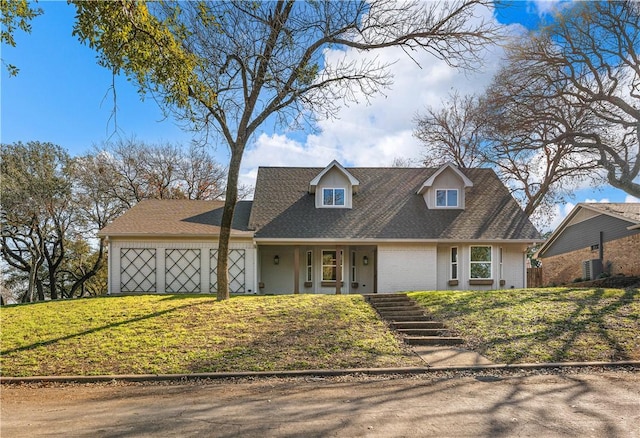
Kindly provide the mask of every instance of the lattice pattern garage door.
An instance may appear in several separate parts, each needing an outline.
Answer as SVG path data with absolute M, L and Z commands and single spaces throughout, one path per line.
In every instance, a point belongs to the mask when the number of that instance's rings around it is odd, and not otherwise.
M 165 252 L 165 270 L 166 292 L 171 293 L 196 293 L 200 292 L 200 249 L 167 249 Z
M 229 289 L 231 293 L 245 293 L 245 249 L 231 249 L 229 252 L 228 266 L 229 280 Z M 210 250 L 211 269 L 210 278 L 211 291 L 212 293 L 217 291 L 217 250 Z
M 156 249 L 121 248 L 120 262 L 121 268 L 121 292 L 156 292 Z

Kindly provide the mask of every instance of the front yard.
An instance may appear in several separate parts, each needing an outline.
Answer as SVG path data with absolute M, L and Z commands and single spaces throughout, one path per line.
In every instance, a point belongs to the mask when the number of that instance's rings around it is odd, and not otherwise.
M 359 295 L 297 295 L 236 297 L 220 303 L 213 296 L 147 295 L 143 296 L 104 297 L 1 307 L 0 364 L 3 376 L 197 373 L 224 371 L 256 371 L 374 367 L 412 367 L 425 365 L 398 338 Z M 636 289 L 581 289 L 559 288 L 479 292 L 413 292 L 409 294 L 437 319 L 442 319 L 466 340 L 465 347 L 477 351 L 497 363 L 640 360 L 640 292 Z
M 11 306 L 0 309 L 2 320 L 0 363 L 3 376 L 191 373 L 229 371 L 256 371 L 371 367 L 420 366 L 418 359 L 387 328 L 361 296 L 328 296 L 300 295 L 235 297 L 222 303 L 213 296 L 148 295 L 144 296 L 106 297 Z
M 417 292 L 409 294 L 431 314 L 443 321 L 465 339 L 465 347 L 477 351 L 497 363 L 640 360 L 640 291 L 636 289 L 590 289 L 550 288 L 477 292 Z

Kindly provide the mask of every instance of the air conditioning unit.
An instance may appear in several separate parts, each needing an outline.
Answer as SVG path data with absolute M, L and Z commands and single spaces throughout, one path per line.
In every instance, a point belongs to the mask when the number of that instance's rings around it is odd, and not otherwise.
M 583 275 L 582 276 L 584 280 L 593 280 L 599 277 L 599 276 L 603 271 L 603 265 L 601 259 L 592 259 L 590 260 L 583 261 L 582 266 L 582 271 Z

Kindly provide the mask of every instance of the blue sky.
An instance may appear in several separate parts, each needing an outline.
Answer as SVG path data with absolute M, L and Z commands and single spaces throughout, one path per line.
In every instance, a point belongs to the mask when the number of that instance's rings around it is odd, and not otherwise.
M 34 20 L 32 34 L 16 33 L 16 48 L 2 46 L 3 61 L 19 66 L 20 70 L 18 77 L 9 77 L 3 67 L 1 75 L 1 93 L 0 140 L 4 143 L 35 140 L 53 142 L 65 148 L 74 156 L 89 152 L 93 146 L 112 139 L 134 137 L 149 143 L 171 142 L 188 145 L 193 135 L 181 129 L 173 119 L 164 117 L 154 100 L 141 101 L 134 85 L 121 76 L 114 81 L 117 94 L 117 126 L 113 118 L 112 76 L 107 70 L 97 65 L 95 53 L 71 36 L 75 10 L 65 2 L 40 2 L 44 14 Z M 243 164 L 242 178 L 244 183 L 253 185 L 257 167 L 273 165 L 327 165 L 334 157 L 346 165 L 390 165 L 395 157 L 419 158 L 419 145 L 411 134 L 414 115 L 427 105 L 437 103 L 454 88 L 462 92 L 477 91 L 478 84 L 487 84 L 497 63 L 489 62 L 500 53 L 487 53 L 487 68 L 478 74 L 470 75 L 449 70 L 441 61 L 424 58 L 422 68 L 416 68 L 413 62 L 402 59 L 394 65 L 395 83 L 393 88 L 367 105 L 351 105 L 339 114 L 339 120 L 321 122 L 317 133 L 266 131 L 259 133 L 253 146 L 247 151 Z M 515 2 L 497 11 L 494 18 L 503 23 L 533 28 L 556 2 Z M 609 187 L 579 190 L 571 204 L 558 206 L 558 222 L 576 202 L 605 200 L 613 203 L 633 200 L 623 192 Z M 217 159 L 224 164 L 228 158 L 227 149 L 223 144 L 215 152 Z M 416 96 L 416 84 L 421 92 Z

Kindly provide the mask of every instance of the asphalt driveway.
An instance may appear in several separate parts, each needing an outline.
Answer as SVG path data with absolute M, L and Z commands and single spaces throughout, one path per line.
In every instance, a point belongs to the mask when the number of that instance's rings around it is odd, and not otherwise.
M 72 436 L 81 437 L 200 436 L 223 437 L 476 437 L 480 436 L 583 437 L 640 437 L 640 372 L 624 370 L 550 373 L 543 370 L 534 372 L 433 373 L 413 376 L 343 377 L 208 381 L 177 383 L 137 384 L 110 383 L 85 385 L 2 385 L 0 435 L 6 437 Z

